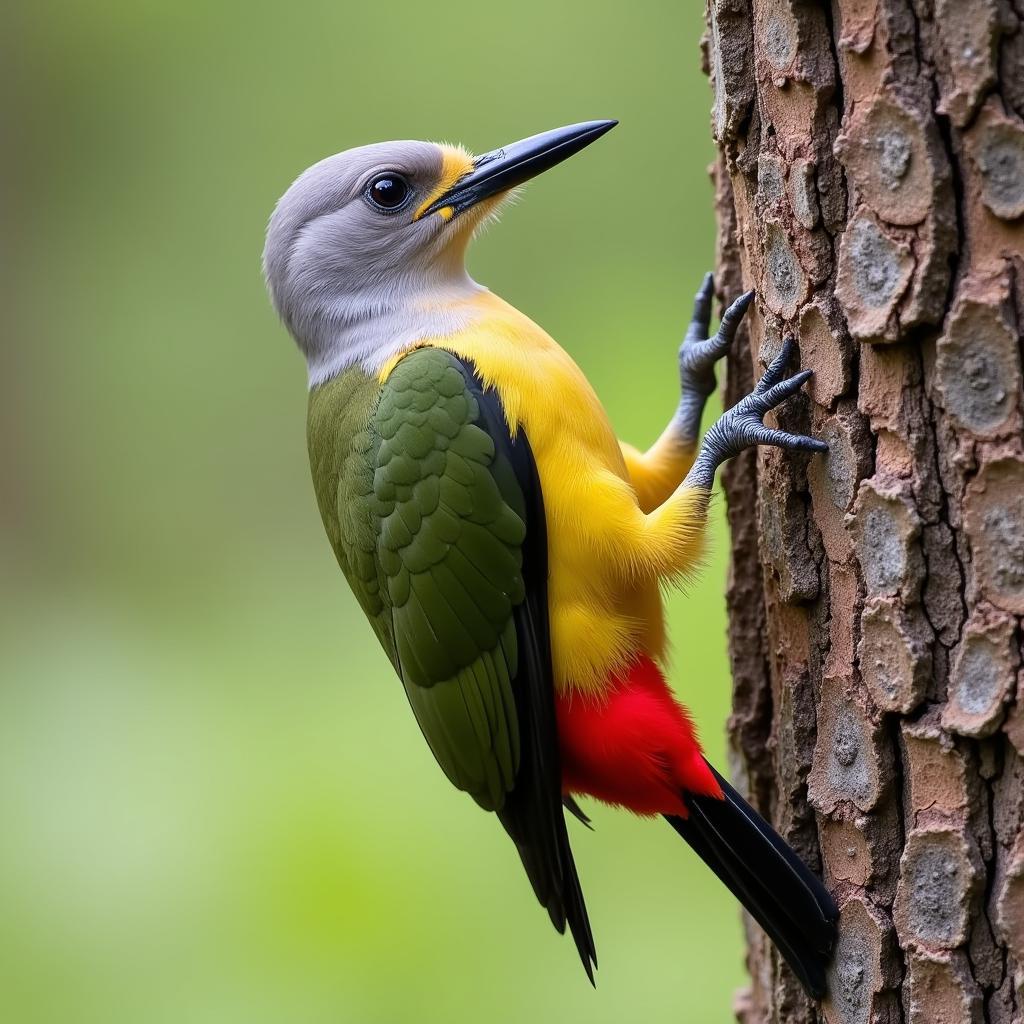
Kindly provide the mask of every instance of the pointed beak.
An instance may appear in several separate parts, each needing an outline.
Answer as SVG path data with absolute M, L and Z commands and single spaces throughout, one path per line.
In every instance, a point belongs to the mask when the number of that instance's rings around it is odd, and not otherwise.
M 576 124 L 542 133 L 481 155 L 474 160 L 472 169 L 420 214 L 426 215 L 447 207 L 456 215 L 489 197 L 516 187 L 570 157 L 598 139 L 617 124 L 617 120 L 599 120 Z

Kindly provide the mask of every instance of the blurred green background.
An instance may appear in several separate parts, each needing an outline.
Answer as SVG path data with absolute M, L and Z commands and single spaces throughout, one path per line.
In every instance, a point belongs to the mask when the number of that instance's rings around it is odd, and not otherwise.
M 732 900 L 667 826 L 591 805 L 596 834 L 570 825 L 601 957 L 596 993 L 588 986 L 571 943 L 553 933 L 497 823 L 448 786 L 419 736 L 403 695 L 334 564 L 315 509 L 304 445 L 305 367 L 268 305 L 258 267 L 265 222 L 277 197 L 308 163 L 361 142 L 413 136 L 459 141 L 478 151 L 567 122 L 614 115 L 622 123 L 607 139 L 538 181 L 471 252 L 471 272 L 544 325 L 579 361 L 603 397 L 620 434 L 644 446 L 658 435 L 676 401 L 675 352 L 696 286 L 713 257 L 707 84 L 699 72 L 700 5 L 676 3 L 372 3 L 238 4 L 134 1 L 21 7 L 7 40 L 12 145 L 6 161 L 6 333 L 0 370 L 2 593 L 0 660 L 0 1017 L 11 1022 L 319 1022 L 726 1021 L 742 975 L 739 915 Z M 670 602 L 675 684 L 693 709 L 711 757 L 722 763 L 729 689 L 722 610 L 726 547 L 718 504 L 712 561 L 700 584 Z

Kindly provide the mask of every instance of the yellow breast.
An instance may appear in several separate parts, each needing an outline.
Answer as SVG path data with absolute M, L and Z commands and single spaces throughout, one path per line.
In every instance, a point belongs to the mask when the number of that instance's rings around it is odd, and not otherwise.
M 497 390 L 512 432 L 521 426 L 529 436 L 542 486 L 547 523 L 549 558 L 549 607 L 555 680 L 558 687 L 600 692 L 612 674 L 640 650 L 659 660 L 663 655 L 664 637 L 661 601 L 656 578 L 638 578 L 600 543 L 626 511 L 635 513 L 636 503 L 621 450 L 602 405 L 578 366 L 540 327 L 492 293 L 482 292 L 466 303 L 473 308 L 469 327 L 453 335 L 425 340 L 420 344 L 443 348 L 474 363 L 485 385 Z

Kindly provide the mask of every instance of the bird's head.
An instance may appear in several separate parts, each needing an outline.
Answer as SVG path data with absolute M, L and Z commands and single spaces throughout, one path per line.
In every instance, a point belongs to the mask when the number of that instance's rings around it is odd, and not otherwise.
M 280 199 L 270 219 L 264 252 L 264 270 L 273 303 L 314 369 L 349 334 L 372 320 L 427 300 L 442 302 L 475 287 L 466 274 L 463 257 L 472 234 L 512 189 L 584 148 L 616 124 L 613 120 L 588 122 L 550 131 L 475 157 L 458 147 L 415 141 L 381 143 L 352 149 L 327 158 L 305 170 Z

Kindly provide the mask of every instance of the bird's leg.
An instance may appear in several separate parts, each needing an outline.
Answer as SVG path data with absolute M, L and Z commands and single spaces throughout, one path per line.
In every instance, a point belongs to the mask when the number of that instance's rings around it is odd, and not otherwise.
M 718 330 L 713 337 L 708 338 L 711 308 L 714 291 L 714 279 L 712 273 L 707 273 L 695 297 L 692 319 L 679 352 L 680 402 L 672 422 L 673 433 L 679 442 L 695 447 L 699 436 L 701 419 L 706 401 L 716 386 L 714 364 L 727 353 L 742 319 L 754 296 L 754 291 L 749 291 L 738 298 L 726 309 Z
M 680 351 L 681 400 L 675 418 L 654 448 L 643 458 L 656 465 L 660 464 L 651 456 L 660 452 L 667 437 L 673 445 L 690 452 L 688 470 L 681 482 L 669 484 L 667 472 L 634 475 L 634 467 L 627 461 L 640 507 L 640 516 L 630 518 L 636 528 L 622 556 L 625 563 L 667 579 L 688 575 L 700 564 L 711 489 L 717 469 L 724 461 L 750 446 L 765 444 L 800 451 L 827 452 L 827 445 L 820 440 L 767 427 L 763 422 L 764 415 L 795 394 L 811 375 L 808 369 L 786 378 L 786 367 L 793 353 L 794 341 L 788 338 L 752 393 L 724 413 L 705 434 L 693 459 L 704 403 L 715 386 L 714 363 L 727 351 L 754 293 L 744 293 L 727 308 L 718 332 L 711 340 L 706 338 L 714 281 L 707 275 L 697 295 L 692 323 Z
M 692 466 L 700 434 L 700 423 L 707 398 L 716 388 L 714 365 L 727 352 L 754 294 L 750 291 L 728 306 L 716 335 L 708 339 L 709 324 L 714 287 L 713 275 L 707 273 L 695 297 L 692 318 L 678 355 L 680 386 L 680 400 L 674 415 L 656 442 L 643 453 L 624 442 L 621 447 L 629 478 L 643 512 L 650 512 L 665 502 L 679 485 Z
M 812 374 L 811 370 L 803 370 L 787 378 L 785 372 L 793 351 L 793 338 L 786 338 L 779 354 L 771 363 L 753 391 L 721 416 L 705 435 L 695 461 L 683 483 L 683 487 L 710 490 L 718 467 L 729 458 L 747 448 L 756 445 L 770 445 L 797 451 L 828 452 L 826 442 L 808 436 L 793 434 L 765 426 L 763 416 L 797 392 Z
M 767 427 L 763 422 L 764 415 L 797 392 L 812 373 L 806 370 L 786 379 L 785 369 L 793 351 L 793 340 L 788 338 L 752 393 L 723 414 L 704 436 L 699 451 L 687 476 L 667 499 L 644 518 L 643 540 L 635 560 L 665 579 L 688 575 L 700 562 L 710 494 L 717 468 L 729 458 L 750 446 L 764 444 L 802 451 L 825 452 L 828 446 L 820 440 Z

